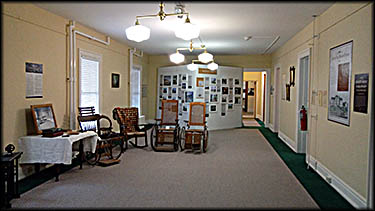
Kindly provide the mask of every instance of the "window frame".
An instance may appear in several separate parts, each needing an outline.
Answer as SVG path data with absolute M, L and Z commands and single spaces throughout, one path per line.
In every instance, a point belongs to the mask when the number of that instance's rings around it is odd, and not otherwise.
M 142 65 L 134 64 L 133 63 L 131 70 L 130 70 L 129 93 L 130 91 L 129 97 L 130 101 L 129 103 L 131 107 L 132 105 L 132 85 L 131 76 L 133 71 L 139 71 L 140 80 L 139 83 L 139 105 L 138 112 L 140 117 L 142 114 L 143 109 L 142 108 Z
M 81 87 L 81 82 L 80 84 L 81 74 L 82 69 L 81 66 L 83 57 L 86 57 L 87 60 L 90 60 L 99 62 L 98 69 L 98 95 L 97 93 L 98 99 L 98 106 L 99 108 L 94 110 L 96 113 L 100 113 L 103 106 L 102 105 L 102 79 L 101 81 L 102 75 L 102 55 L 98 53 L 88 51 L 83 49 L 79 49 L 78 68 L 77 74 L 78 74 L 77 80 L 78 86 L 78 96 L 75 100 L 79 102 L 75 104 L 81 107 L 81 94 L 82 96 Z M 78 112 L 78 106 L 76 109 L 77 109 Z

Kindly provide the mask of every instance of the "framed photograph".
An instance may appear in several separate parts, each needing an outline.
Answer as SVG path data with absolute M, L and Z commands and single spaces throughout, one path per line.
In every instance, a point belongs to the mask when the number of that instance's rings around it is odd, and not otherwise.
M 192 89 L 193 85 L 193 76 L 192 75 L 188 75 L 188 89 Z
M 243 88 L 239 87 L 235 87 L 235 95 L 241 95 L 241 89 Z
M 160 75 L 160 86 L 163 86 L 163 77 L 164 79 L 163 75 Z
M 229 78 L 228 80 L 228 84 L 229 88 L 232 88 L 233 86 L 233 78 Z
M 217 112 L 217 105 L 215 104 L 210 104 L 210 112 Z
M 211 77 L 210 80 L 210 84 L 212 85 L 216 85 L 216 81 L 217 81 L 216 77 Z
M 329 70 L 328 99 L 328 120 L 342 124 L 348 126 L 350 125 L 350 97 L 351 78 L 352 62 L 352 55 L 353 41 L 350 41 L 337 46 L 330 49 L 329 57 L 329 64 L 330 72 Z
M 223 103 L 227 103 L 227 100 L 228 96 L 226 95 L 222 95 L 222 99 L 221 102 Z
M 163 87 L 162 90 L 163 95 L 164 94 L 168 94 L 168 87 Z
M 163 85 L 166 86 L 171 86 L 171 75 L 164 75 L 163 80 Z
M 210 91 L 212 92 L 216 92 L 216 86 L 210 86 Z
M 186 74 L 182 74 L 182 76 L 181 80 L 183 81 L 187 81 L 187 75 Z
M 113 88 L 119 88 L 120 86 L 120 74 L 114 73 L 112 73 L 111 81 L 112 87 Z
M 235 80 L 234 78 L 234 84 L 235 86 L 239 86 L 240 84 L 240 80 L 236 78 Z
M 42 134 L 42 130 L 54 128 L 57 128 L 56 120 L 52 105 L 53 104 L 42 104 L 38 105 L 31 105 L 31 111 L 37 135 L 38 134 Z
M 172 85 L 178 85 L 178 75 L 173 75 L 172 81 Z
M 233 104 L 227 104 L 228 106 L 228 111 L 232 111 L 233 109 Z
M 194 98 L 194 92 L 192 91 L 186 91 L 185 94 L 185 102 L 188 103 L 193 102 Z
M 182 87 L 181 85 L 182 90 L 185 90 L 187 87 L 187 83 L 186 82 L 182 82 Z
M 197 77 L 196 80 L 196 87 L 204 87 L 204 78 L 202 77 Z
M 177 87 L 172 87 L 172 94 L 176 94 L 177 92 Z
M 242 104 L 241 97 L 235 96 L 234 103 L 234 104 L 239 105 L 241 105 Z
M 224 94 L 228 94 L 229 92 L 228 87 L 222 87 L 222 92 L 223 96 Z
M 221 104 L 221 116 L 225 116 L 226 114 L 226 104 Z
M 210 103 L 218 103 L 218 94 L 211 94 L 210 97 Z
M 221 85 L 222 84 L 223 85 L 227 85 L 227 80 L 228 79 L 224 78 L 223 77 Z

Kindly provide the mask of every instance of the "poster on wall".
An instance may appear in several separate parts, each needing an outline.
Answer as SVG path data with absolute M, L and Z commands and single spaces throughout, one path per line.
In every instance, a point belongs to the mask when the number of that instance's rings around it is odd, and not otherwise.
M 26 62 L 25 66 L 26 66 L 25 70 L 26 84 L 26 98 L 42 98 L 43 96 L 43 92 L 42 94 L 43 88 L 43 64 L 39 64 Z
M 328 115 L 328 120 L 332 121 L 349 126 L 350 124 L 350 88 L 352 61 L 352 51 L 353 41 L 350 41 L 330 49 L 330 57 L 329 61 L 330 65 L 329 78 Z
M 367 73 L 363 74 L 357 74 L 355 75 L 354 86 L 354 107 L 353 111 L 364 113 L 367 113 L 368 101 L 368 92 L 369 74 Z

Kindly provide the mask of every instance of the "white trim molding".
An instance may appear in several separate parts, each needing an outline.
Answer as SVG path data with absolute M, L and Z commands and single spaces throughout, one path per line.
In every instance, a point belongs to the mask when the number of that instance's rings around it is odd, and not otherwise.
M 269 130 L 270 129 L 274 134 L 275 132 L 273 124 L 269 123 L 268 126 Z
M 367 204 L 366 199 L 353 189 L 341 179 L 333 173 L 326 167 L 314 158 L 315 157 L 310 156 L 310 162 L 308 165 L 312 168 L 331 186 L 344 198 L 354 207 L 357 209 L 365 209 L 367 208 Z
M 282 132 L 280 131 L 282 130 L 278 131 L 278 137 L 290 148 L 295 152 L 297 153 L 296 147 L 296 143 L 290 138 Z

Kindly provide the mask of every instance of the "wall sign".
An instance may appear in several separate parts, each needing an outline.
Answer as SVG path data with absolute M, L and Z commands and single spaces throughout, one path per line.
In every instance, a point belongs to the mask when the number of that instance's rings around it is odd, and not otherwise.
M 350 41 L 330 49 L 330 64 L 329 81 L 328 116 L 328 120 L 343 124 L 349 126 L 350 124 L 350 95 L 351 79 L 352 57 L 352 53 L 353 41 Z
M 26 98 L 42 98 L 43 96 L 43 64 L 39 64 L 26 62 L 25 64 L 26 90 Z
M 207 68 L 199 68 L 198 71 L 199 74 L 215 74 L 216 75 L 217 74 L 217 70 L 211 70 Z
M 354 107 L 353 111 L 364 113 L 367 113 L 368 97 L 368 90 L 369 74 L 367 73 L 365 74 L 357 74 L 355 75 L 354 86 Z

